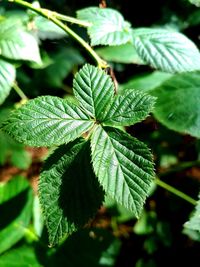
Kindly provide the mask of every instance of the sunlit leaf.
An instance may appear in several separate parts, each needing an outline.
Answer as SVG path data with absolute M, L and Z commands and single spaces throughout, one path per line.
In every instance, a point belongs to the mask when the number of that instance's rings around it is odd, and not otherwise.
M 79 107 L 68 101 L 57 97 L 47 96 L 42 96 L 29 101 L 24 105 L 13 113 L 7 121 L 6 121 L 3 129 L 17 140 L 31 146 L 46 146 L 59 145 L 73 140 L 91 128 L 94 122 L 90 120 L 89 116 L 81 109 Z
M 118 45 L 126 43 L 131 41 L 131 34 L 130 23 L 124 20 L 123 16 L 117 11 L 113 9 L 109 8 L 104 9 L 96 7 L 90 7 L 78 11 L 77 16 L 79 19 L 87 21 L 91 23 L 91 26 L 88 27 L 88 33 L 90 37 L 91 41 L 91 45 Z
M 152 156 L 146 145 L 122 131 L 112 128 L 103 128 L 99 125 L 93 134 L 91 141 L 92 157 L 94 170 L 98 178 L 106 193 L 129 210 L 138 218 L 143 208 L 143 205 L 150 189 L 154 173 L 153 171 Z
M 138 55 L 133 45 L 134 44 L 128 43 L 124 44 L 115 46 L 108 46 L 100 48 L 99 48 L 95 51 L 103 58 L 108 61 L 113 62 L 128 64 L 137 64 L 141 65 L 145 64 L 142 60 Z
M 133 40 L 136 50 L 138 54 L 145 62 L 149 64 L 154 68 L 171 73 L 179 73 L 189 71 L 200 70 L 200 54 L 198 49 L 193 42 L 184 35 L 180 33 L 170 30 L 163 29 L 141 28 L 137 29 L 133 30 Z
M 157 97 L 156 103 L 153 112 L 156 118 L 168 128 L 182 133 L 189 134 L 196 137 L 200 137 L 200 89 L 199 91 L 200 77 L 199 72 L 190 73 L 180 74 L 173 77 L 165 82 L 159 87 L 152 91 L 151 94 Z
M 121 95 L 116 95 L 112 103 L 107 110 L 107 111 L 103 120 L 103 124 L 105 125 L 112 126 L 112 125 L 117 126 L 125 126 L 132 125 L 146 118 L 148 114 L 152 111 L 155 100 L 153 97 L 137 92 L 134 90 L 127 90 Z
M 7 23 L 7 22 L 3 20 L 4 21 L 0 21 L 0 55 L 7 58 L 17 60 L 24 60 L 33 61 L 38 63 L 42 62 L 41 61 L 38 44 L 36 40 L 32 34 L 27 32 L 21 27 L 15 25 L 11 23 Z
M 189 221 L 184 224 L 185 228 L 189 230 L 193 231 L 197 232 L 196 231 L 200 233 L 200 200 L 198 200 L 193 213 L 189 220 Z
M 0 59 L 0 104 L 2 104 L 6 98 L 8 96 L 12 86 L 15 79 L 16 74 L 15 67 L 11 64 L 5 61 Z
M 78 100 L 83 109 L 92 117 L 98 119 L 96 120 L 101 120 L 103 116 L 104 111 L 114 95 L 114 85 L 112 81 L 110 76 L 103 71 L 98 68 L 88 64 L 85 64 L 81 70 L 76 74 L 73 83 L 73 89 L 75 96 Z

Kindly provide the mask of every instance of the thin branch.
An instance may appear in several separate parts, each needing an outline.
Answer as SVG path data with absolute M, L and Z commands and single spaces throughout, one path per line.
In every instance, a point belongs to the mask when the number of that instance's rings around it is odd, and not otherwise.
M 19 0 L 9 0 L 7 1 L 12 2 L 20 5 L 21 6 L 29 9 L 46 18 L 51 21 L 66 32 L 68 34 L 72 37 L 80 44 L 84 47 L 95 61 L 96 61 L 99 68 L 107 68 L 108 66 L 107 62 L 100 58 L 99 56 L 88 43 L 77 34 L 65 24 L 59 20 L 58 15 L 56 18 L 56 12 L 53 12 L 49 10 L 41 8 L 38 8 L 29 3 L 25 1 Z M 70 21 L 71 22 L 72 22 L 71 18 Z M 79 20 L 74 19 L 77 21 Z M 79 25 L 81 25 L 80 22 Z
M 166 183 L 157 178 L 155 181 L 156 184 L 161 187 L 177 196 L 192 204 L 192 205 L 196 205 L 197 201 L 191 197 L 181 191 Z
M 58 12 L 52 12 L 52 15 L 58 19 L 59 20 L 66 21 L 64 22 L 69 22 L 75 24 L 79 24 L 77 25 L 85 27 L 89 27 L 93 24 L 92 23 L 85 21 L 77 19 L 72 17 L 57 13 Z

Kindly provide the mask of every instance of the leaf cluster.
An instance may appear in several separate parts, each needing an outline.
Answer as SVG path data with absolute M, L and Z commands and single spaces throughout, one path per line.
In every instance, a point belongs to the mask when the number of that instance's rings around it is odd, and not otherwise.
M 153 170 L 152 157 L 148 149 L 144 144 L 123 131 L 113 127 L 131 125 L 144 119 L 152 109 L 155 98 L 129 89 L 124 95 L 114 95 L 114 85 L 111 79 L 104 71 L 87 64 L 76 74 L 73 84 L 74 95 L 79 103 L 76 104 L 68 100 L 50 96 L 42 96 L 29 101 L 20 108 L 16 110 L 4 124 L 3 130 L 19 141 L 32 146 L 50 146 L 61 145 L 47 160 L 40 178 L 39 190 L 40 194 L 40 199 L 44 212 L 50 237 L 50 243 L 55 244 L 67 233 L 71 232 L 84 225 L 100 206 L 104 198 L 104 192 L 112 197 L 132 212 L 137 218 L 140 214 L 154 175 Z M 81 135 L 86 135 L 86 139 L 79 139 Z

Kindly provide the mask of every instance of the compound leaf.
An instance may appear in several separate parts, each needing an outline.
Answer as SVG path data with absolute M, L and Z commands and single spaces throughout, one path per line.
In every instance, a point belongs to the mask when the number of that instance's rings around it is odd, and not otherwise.
M 47 96 L 42 96 L 29 101 L 24 105 L 13 113 L 5 123 L 3 128 L 5 132 L 6 132 L 12 136 L 18 141 L 26 144 L 32 146 L 46 146 L 59 145 L 73 140 L 81 135 L 88 130 L 93 126 L 93 120 L 92 122 L 86 113 L 74 104 L 66 100 L 57 97 Z
M 0 104 L 2 104 L 8 95 L 11 89 L 13 83 L 15 79 L 16 73 L 15 68 L 12 64 L 8 63 L 5 61 L 0 59 Z
M 113 126 L 111 125 L 122 126 L 126 126 L 134 124 L 146 118 L 150 111 L 152 110 L 155 100 L 152 96 L 150 96 L 137 92 L 134 90 L 128 90 L 122 95 L 116 95 L 112 103 L 106 113 L 103 122 L 103 124 Z
M 199 70 L 200 68 L 200 55 L 199 51 L 193 42 L 184 35 L 177 32 L 164 29 L 138 28 L 140 29 L 133 30 L 133 40 L 135 48 L 139 55 L 145 62 L 149 64 L 154 68 L 171 73 L 178 73 L 190 71 Z
M 73 87 L 74 93 L 79 102 L 83 109 L 85 109 L 90 116 L 99 120 L 101 120 L 103 116 L 103 112 L 108 104 L 111 100 L 114 95 L 114 85 L 110 77 L 102 70 L 98 68 L 88 64 L 86 64 L 76 75 L 73 83 Z
M 117 11 L 110 8 L 105 9 L 96 7 L 90 7 L 78 11 L 77 16 L 79 19 L 91 22 L 91 26 L 88 27 L 88 33 L 91 39 L 91 45 L 95 46 L 96 45 L 118 45 L 126 43 L 131 40 L 131 34 L 130 23 L 124 20 L 123 16 Z
M 189 134 L 195 137 L 200 137 L 200 92 L 199 88 L 200 80 L 199 72 L 189 73 L 181 74 L 174 76 L 162 84 L 162 85 L 151 92 L 152 95 L 157 97 L 155 107 L 153 112 L 156 118 L 168 128 L 182 133 Z
M 90 218 L 94 216 L 103 201 L 104 195 L 103 191 L 92 169 L 90 155 L 90 150 L 89 143 L 84 141 L 83 139 L 77 139 L 77 140 L 62 146 L 56 150 L 47 160 L 40 178 L 39 188 L 40 200 L 44 213 L 49 234 L 50 243 L 53 245 L 59 242 L 64 235 L 69 234 L 83 226 L 87 223 Z
M 144 202 L 149 192 L 154 173 L 153 169 L 152 156 L 146 145 L 127 134 L 117 129 L 111 128 L 103 128 L 99 125 L 94 132 L 91 139 L 92 159 L 94 170 L 98 178 L 106 193 L 129 210 L 133 212 L 136 217 L 139 217 L 143 207 Z

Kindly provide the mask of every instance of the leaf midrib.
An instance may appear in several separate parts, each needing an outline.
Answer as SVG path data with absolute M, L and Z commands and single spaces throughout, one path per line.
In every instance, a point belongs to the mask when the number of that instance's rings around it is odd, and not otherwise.
M 23 118 L 23 121 L 34 121 L 38 119 L 39 120 L 48 121 L 52 121 L 50 120 L 55 121 L 79 121 L 94 122 L 93 120 L 89 119 L 85 119 L 69 118 L 37 118 L 27 119 Z
M 115 159 L 116 157 L 118 163 L 118 167 L 120 170 L 123 176 L 123 180 L 126 186 L 127 187 L 130 194 L 132 197 L 132 192 L 131 188 L 129 188 L 127 181 L 122 169 L 121 164 L 116 153 L 113 143 L 110 137 L 104 129 L 102 129 L 105 133 L 107 135 L 107 139 L 110 143 L 113 151 L 112 152 L 114 156 L 115 154 Z M 137 213 L 137 209 L 135 203 L 135 199 L 133 202 L 134 210 L 136 214 L 136 216 L 139 216 L 138 211 Z

